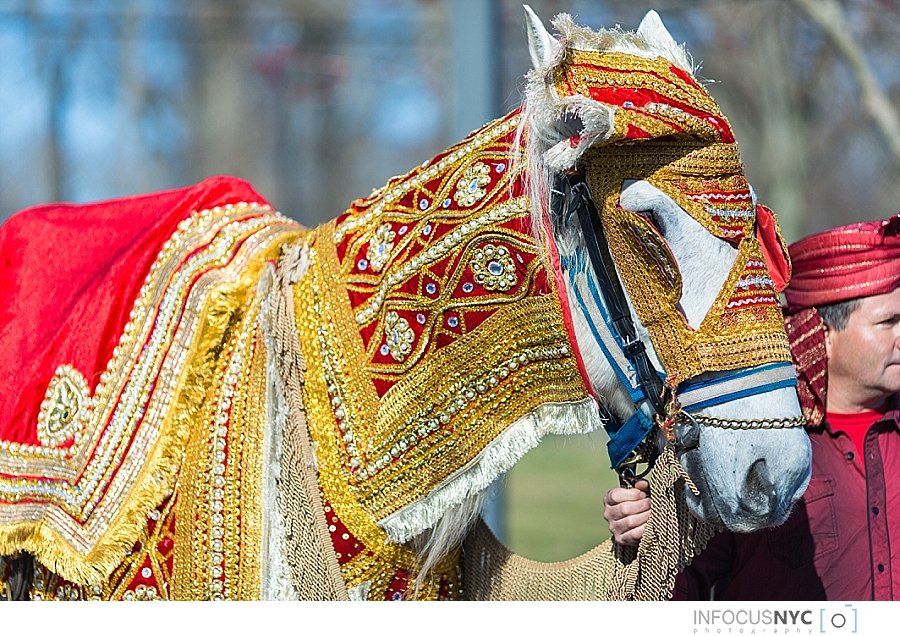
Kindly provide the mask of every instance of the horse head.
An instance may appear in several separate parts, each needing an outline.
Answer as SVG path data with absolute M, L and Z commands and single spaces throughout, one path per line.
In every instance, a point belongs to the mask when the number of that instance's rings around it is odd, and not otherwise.
M 672 38 L 655 12 L 649 12 L 636 32 L 595 31 L 575 25 L 567 14 L 553 21 L 563 38 L 555 39 L 527 6 L 532 65 L 520 133 L 536 228 L 549 227 L 559 256 L 576 340 L 592 389 L 612 416 L 610 458 L 618 469 L 632 472 L 636 461 L 651 461 L 653 447 L 673 439 L 678 457 L 700 493 L 688 492 L 688 505 L 699 518 L 741 532 L 782 523 L 809 480 L 810 445 L 804 431 L 777 294 L 790 275 L 785 245 L 770 210 L 759 205 L 747 182 L 730 126 L 711 96 L 695 79 L 689 56 Z

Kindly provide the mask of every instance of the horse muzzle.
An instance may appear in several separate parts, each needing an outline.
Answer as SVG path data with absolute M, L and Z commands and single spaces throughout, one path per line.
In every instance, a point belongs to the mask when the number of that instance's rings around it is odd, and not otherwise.
M 680 453 L 680 460 L 701 494 L 697 497 L 688 488 L 686 492 L 690 509 L 697 516 L 711 523 L 724 526 L 735 532 L 747 532 L 784 523 L 795 501 L 803 494 L 809 481 L 811 450 L 806 432 L 801 428 L 736 430 L 701 427 L 699 446 Z

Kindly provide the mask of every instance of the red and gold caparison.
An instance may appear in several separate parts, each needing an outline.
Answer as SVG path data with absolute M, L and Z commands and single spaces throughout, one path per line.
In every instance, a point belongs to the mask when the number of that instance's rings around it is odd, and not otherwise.
M 586 127 L 541 155 L 550 169 L 584 168 L 619 271 L 640 320 L 649 330 L 671 384 L 698 374 L 790 359 L 768 258 L 784 252 L 773 218 L 752 200 L 729 125 L 708 93 L 681 67 L 663 57 L 602 49 L 610 43 L 651 50 L 636 34 L 582 29 L 561 18 L 563 53 L 530 79 L 528 106 L 492 122 L 316 229 L 304 228 L 277 213 L 245 181 L 217 176 L 194 187 L 87 205 L 54 204 L 22 211 L 0 228 L 0 485 L 0 576 L 8 578 L 19 554 L 35 556 L 32 596 L 49 599 L 460 598 L 459 550 L 435 564 L 426 580 L 410 543 L 459 503 L 483 491 L 548 433 L 582 433 L 602 425 L 577 353 L 554 240 L 533 221 L 528 176 L 530 141 L 551 134 L 534 127 L 578 111 Z M 737 261 L 701 328 L 692 330 L 678 311 L 681 275 L 656 229 L 618 205 L 619 190 L 627 179 L 645 179 L 671 197 L 709 231 L 736 246 Z M 309 580 L 315 570 L 327 584 Z
M 545 433 L 587 432 L 601 425 L 569 341 L 551 262 L 531 233 L 530 210 L 511 160 L 519 116 L 517 112 L 492 123 L 410 173 L 396 179 L 331 222 L 309 231 L 276 213 L 244 182 L 218 177 L 190 189 L 84 206 L 48 206 L 23 212 L 4 228 L 3 243 L 36 231 L 45 218 L 78 220 L 70 235 L 55 235 L 56 244 L 97 223 L 123 225 L 97 237 L 108 249 L 82 273 L 76 264 L 94 257 L 88 244 L 58 273 L 33 263 L 32 305 L 20 315 L 51 316 L 56 333 L 33 345 L 35 363 L 6 360 L 22 391 L 0 404 L 0 553 L 35 555 L 34 594 L 43 598 L 244 599 L 266 598 L 268 514 L 265 458 L 273 421 L 271 369 L 278 364 L 264 330 L 266 272 L 276 272 L 283 252 L 303 251 L 303 275 L 291 284 L 295 334 L 305 366 L 302 408 L 317 464 L 318 508 L 343 585 L 357 597 L 390 599 L 410 597 L 420 563 L 403 541 L 422 531 L 449 506 L 484 487 L 512 463 L 504 445 L 515 444 L 514 426 L 533 428 L 532 446 Z M 416 598 L 459 598 L 461 591 L 457 551 L 438 564 L 429 580 L 416 588 Z M 60 278 L 72 285 L 65 303 L 52 302 Z M 495 464 L 488 470 L 464 470 L 488 458 Z M 24 279 L 11 300 L 23 303 Z M 130 299 L 112 290 L 132 290 Z

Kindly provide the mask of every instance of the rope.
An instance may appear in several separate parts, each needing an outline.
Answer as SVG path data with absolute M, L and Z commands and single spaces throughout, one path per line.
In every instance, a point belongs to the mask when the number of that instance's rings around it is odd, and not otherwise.
M 606 600 L 664 600 L 671 597 L 676 575 L 703 549 L 716 530 L 712 525 L 699 521 L 687 509 L 684 489 L 686 485 L 696 494 L 700 494 L 675 456 L 673 447 L 670 443 L 659 457 L 656 465 L 650 476 L 650 486 L 652 497 L 651 513 L 635 557 L 624 566 L 624 572 L 615 578 L 613 585 L 606 595 Z M 634 548 L 614 545 L 622 563 L 634 553 Z

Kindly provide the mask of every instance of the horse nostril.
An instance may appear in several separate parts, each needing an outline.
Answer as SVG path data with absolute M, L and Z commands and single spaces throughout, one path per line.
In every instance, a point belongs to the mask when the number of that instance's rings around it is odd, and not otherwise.
M 751 466 L 744 484 L 740 506 L 748 512 L 755 515 L 766 517 L 776 508 L 777 496 L 765 459 L 759 459 Z

